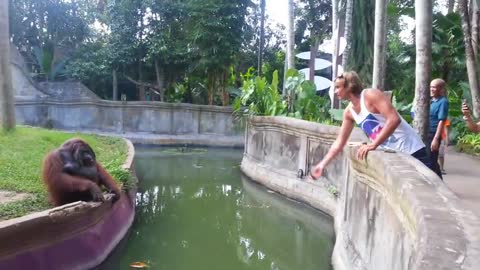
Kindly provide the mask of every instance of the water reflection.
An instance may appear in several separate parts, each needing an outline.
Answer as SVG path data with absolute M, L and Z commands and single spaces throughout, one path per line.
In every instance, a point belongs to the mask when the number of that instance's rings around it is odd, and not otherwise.
M 178 154 L 171 151 L 167 152 L 162 148 L 153 149 L 137 149 L 135 165 L 141 183 L 137 198 L 137 216 L 129 237 L 124 242 L 124 247 L 117 250 L 102 267 L 102 269 L 128 269 L 128 265 L 134 261 L 148 261 L 151 265 L 151 269 L 329 269 L 331 252 L 333 247 L 333 228 L 331 220 L 317 211 L 272 193 L 241 175 L 239 168 L 242 152 L 238 150 L 226 149 L 208 149 L 208 151 Z

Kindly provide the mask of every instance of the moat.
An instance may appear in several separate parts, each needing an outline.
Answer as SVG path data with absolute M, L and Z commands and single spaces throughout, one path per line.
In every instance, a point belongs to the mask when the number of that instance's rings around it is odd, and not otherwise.
M 334 244 L 333 222 L 330 217 L 305 205 L 287 199 L 253 182 L 241 174 L 240 167 L 243 151 L 238 149 L 213 148 L 157 147 L 148 147 L 136 146 L 135 169 L 140 182 L 136 200 L 137 204 L 136 219 L 129 233 L 103 265 L 98 269 L 129 269 L 129 265 L 134 262 L 143 262 L 149 265 L 150 269 L 233 269 L 331 269 L 331 255 Z

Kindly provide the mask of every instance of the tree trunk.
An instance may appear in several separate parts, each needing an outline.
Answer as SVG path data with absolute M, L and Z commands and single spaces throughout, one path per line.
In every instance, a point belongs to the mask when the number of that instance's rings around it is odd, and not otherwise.
M 208 101 L 208 105 L 213 105 L 214 97 L 215 79 L 216 76 L 212 73 L 214 72 L 210 72 L 207 76 L 207 85 Z
M 260 38 L 258 54 L 258 75 L 262 77 L 263 54 L 264 44 L 264 39 L 265 39 L 264 35 L 265 31 L 264 27 L 265 19 L 265 8 L 266 0 L 261 0 L 260 9 L 261 7 L 261 11 L 260 30 Z
M 347 0 L 346 6 L 345 23 L 345 27 L 344 34 L 346 41 L 346 46 L 342 56 L 342 65 L 344 69 L 344 70 L 348 70 L 348 63 L 351 45 L 351 34 L 352 26 L 353 6 L 353 0 Z
M 477 2 L 478 1 L 473 1 L 471 8 L 472 8 L 472 21 L 471 25 L 472 33 L 472 43 L 474 54 L 475 59 L 478 59 L 478 50 L 479 30 L 479 8 Z
M 140 84 L 139 87 L 138 98 L 140 101 L 144 101 L 145 99 L 145 86 L 142 84 Z M 143 82 L 144 77 L 143 74 L 143 65 L 141 61 L 139 61 L 138 68 L 139 78 L 139 82 Z
M 284 76 L 283 85 L 282 95 L 284 96 L 289 95 L 287 94 L 285 86 L 287 70 L 293 68 L 294 68 L 294 13 L 294 7 L 293 0 L 288 0 L 288 18 L 286 30 L 287 30 L 287 46 L 285 56 Z
M 288 13 L 287 34 L 287 69 L 295 68 L 294 63 L 294 11 L 294 7 L 293 0 L 288 0 Z
M 165 89 L 164 91 L 165 79 L 165 73 L 163 68 L 161 68 L 159 62 L 157 58 L 156 57 L 154 61 L 155 65 L 155 69 L 157 82 L 157 86 L 159 90 L 160 96 L 160 101 L 164 102 Z
M 222 93 L 222 105 L 224 106 L 228 106 L 230 97 L 228 92 L 226 88 L 226 86 L 228 78 L 228 70 L 227 68 L 224 72 L 223 70 L 223 74 L 221 78 L 221 84 L 220 82 Z
M 338 12 L 338 0 L 332 0 L 332 35 L 334 34 L 337 28 Z
M 10 49 L 9 26 L 9 19 L 8 10 L 9 0 L 0 0 L 0 122 L 3 130 L 8 131 L 14 129 L 16 124 L 15 115 L 14 99 L 11 70 L 10 65 Z
M 373 66 L 372 87 L 377 89 L 384 90 L 385 75 L 385 68 L 386 46 L 386 20 L 387 0 L 376 0 L 375 5 L 375 19 L 374 42 L 374 55 Z
M 430 101 L 430 86 L 432 63 L 431 53 L 432 51 L 432 13 L 433 5 L 432 0 L 415 0 L 416 44 L 416 63 L 415 74 L 416 78 L 415 83 L 414 116 L 413 126 L 424 142 L 428 141 Z
M 312 41 L 313 43 L 310 48 L 309 70 L 309 76 L 308 78 L 310 81 L 314 81 L 315 71 L 315 62 L 316 56 L 318 49 L 320 38 L 318 37 L 314 37 Z
M 454 9 L 455 0 L 448 0 L 447 6 L 448 12 L 449 13 L 453 13 Z
M 118 99 L 118 86 L 117 71 L 118 70 L 114 69 L 112 71 L 112 89 L 113 87 L 112 99 L 113 101 L 117 101 Z
M 469 0 L 459 0 L 459 9 L 461 17 L 462 23 L 462 29 L 464 34 L 465 52 L 467 65 L 467 70 L 472 99 L 473 112 L 475 117 L 480 117 L 480 95 L 478 86 L 477 67 L 475 59 L 470 28 L 469 21 L 469 12 L 467 6 Z
M 333 83 L 339 74 L 338 73 L 338 67 L 341 63 L 342 59 L 339 57 L 339 53 L 340 37 L 343 35 L 345 20 L 340 18 L 335 24 L 336 28 L 332 35 L 332 39 L 334 46 L 333 45 L 332 62 L 332 85 L 330 90 L 331 104 L 331 108 L 336 109 L 340 109 L 341 104 L 338 96 L 334 94 L 334 87 Z

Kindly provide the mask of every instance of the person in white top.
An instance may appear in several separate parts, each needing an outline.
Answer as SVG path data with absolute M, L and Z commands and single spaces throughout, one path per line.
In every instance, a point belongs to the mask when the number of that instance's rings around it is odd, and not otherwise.
M 322 176 L 325 168 L 336 155 L 341 152 L 347 142 L 356 122 L 370 139 L 370 143 L 360 146 L 357 155 L 359 159 L 365 159 L 369 151 L 381 148 L 407 153 L 418 159 L 428 167 L 431 168 L 430 160 L 427 153 L 426 148 L 420 137 L 406 121 L 400 116 L 384 93 L 377 89 L 363 89 L 361 81 L 357 73 L 352 71 L 342 73 L 335 81 L 335 93 L 340 99 L 349 100 L 350 102 L 343 114 L 343 121 L 338 136 L 328 152 L 320 162 L 313 167 L 310 173 L 310 177 L 315 180 Z

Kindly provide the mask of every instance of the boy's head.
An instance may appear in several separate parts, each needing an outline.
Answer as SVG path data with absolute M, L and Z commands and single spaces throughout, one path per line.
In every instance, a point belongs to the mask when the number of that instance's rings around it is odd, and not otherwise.
M 353 94 L 358 95 L 362 92 L 363 88 L 362 83 L 358 75 L 355 71 L 347 71 L 342 74 L 336 78 L 335 82 L 343 83 L 343 87 L 351 91 Z

